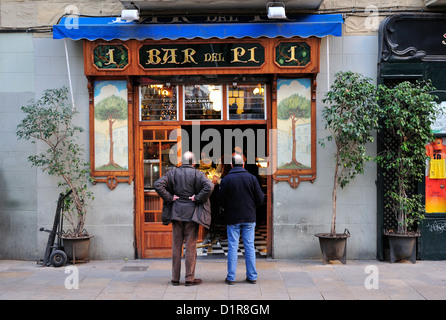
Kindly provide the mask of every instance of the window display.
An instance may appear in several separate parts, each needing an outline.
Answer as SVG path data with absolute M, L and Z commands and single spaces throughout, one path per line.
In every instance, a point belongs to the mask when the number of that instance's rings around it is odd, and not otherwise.
M 184 120 L 218 120 L 222 119 L 223 99 L 222 85 L 184 85 Z
M 178 109 L 177 100 L 177 88 L 176 86 L 157 84 L 151 84 L 149 85 L 144 85 L 140 87 L 141 110 L 140 119 L 143 121 L 173 121 L 177 120 Z
M 234 85 L 228 87 L 228 120 L 240 120 L 265 119 L 265 108 L 266 104 L 265 93 L 265 85 L 259 84 L 258 85 L 242 84 L 242 85 L 234 83 Z
M 446 187 L 445 189 L 446 181 L 446 147 L 443 143 L 443 139 L 437 138 L 434 142 L 430 143 L 426 146 L 426 153 L 429 157 L 427 161 L 427 167 L 425 179 L 426 186 L 425 201 L 425 208 L 427 213 L 441 213 L 446 212 Z

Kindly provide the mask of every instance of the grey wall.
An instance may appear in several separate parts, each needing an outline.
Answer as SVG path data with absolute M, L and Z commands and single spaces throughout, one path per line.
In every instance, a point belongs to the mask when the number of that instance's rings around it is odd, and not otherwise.
M 35 145 L 22 141 L 18 142 L 15 133 L 15 129 L 22 117 L 20 106 L 26 103 L 29 99 L 34 97 L 34 75 L 33 42 L 32 36 L 25 34 L 0 34 L 0 233 L 1 237 L 0 244 L 0 258 L 11 258 L 24 259 L 36 256 L 37 249 L 36 238 L 37 208 L 36 181 L 36 170 L 28 164 L 26 157 L 35 152 Z
M 43 257 L 48 234 L 37 231 L 40 226 L 50 228 L 53 221 L 58 194 L 62 191 L 57 189 L 57 180 L 42 173 L 28 164 L 26 157 L 43 147 L 26 141 L 18 141 L 15 135 L 15 129 L 23 116 L 19 108 L 30 99 L 40 97 L 43 90 L 69 84 L 63 40 L 55 40 L 48 38 L 36 38 L 28 34 L 0 34 L 0 236 L 0 259 L 39 259 Z M 273 249 L 275 258 L 321 258 L 319 246 L 315 233 L 329 231 L 331 212 L 331 191 L 333 172 L 332 154 L 333 145 L 323 149 L 317 145 L 317 177 L 314 183 L 302 182 L 297 189 L 292 189 L 285 181 L 274 185 L 273 226 Z M 111 192 L 105 184 L 101 183 L 90 187 L 96 195 L 89 212 L 86 228 L 93 236 L 91 243 L 91 258 L 96 259 L 134 258 L 134 213 L 133 184 L 122 183 Z M 352 183 L 338 193 L 338 232 L 348 228 L 352 236 L 349 240 L 347 258 L 352 259 L 376 258 L 376 165 L 369 162 L 364 176 L 360 176 Z M 377 40 L 376 36 L 346 36 L 339 38 L 330 37 L 330 81 L 337 71 L 357 71 L 376 80 Z M 67 40 L 68 46 L 75 104 L 79 114 L 76 121 L 87 131 L 79 137 L 89 155 L 88 130 L 88 102 L 87 81 L 83 72 L 83 57 L 82 42 Z M 323 38 L 321 50 L 321 72 L 318 76 L 317 107 L 317 139 L 325 137 L 326 133 L 321 122 L 320 113 L 323 106 L 321 101 L 328 87 L 327 81 L 326 38 Z M 368 149 L 373 154 L 377 149 L 373 143 Z
M 0 233 L 2 237 L 0 244 L 0 259 L 42 259 L 49 234 L 37 231 L 42 226 L 51 229 L 54 218 L 58 196 L 62 190 L 57 188 L 57 179 L 31 167 L 27 161 L 27 156 L 41 150 L 44 146 L 17 139 L 15 130 L 23 115 L 20 109 L 30 98 L 39 98 L 44 90 L 69 85 L 67 65 L 63 40 L 54 40 L 50 38 L 35 38 L 29 34 L 0 34 Z M 94 236 L 91 241 L 91 259 L 117 259 L 134 257 L 133 198 L 133 184 L 122 183 L 111 192 L 105 184 L 90 185 L 95 195 L 87 217 L 86 229 Z M 86 130 L 78 139 L 86 151 L 86 161 L 89 154 L 89 111 L 87 81 L 84 74 L 82 41 L 67 40 L 74 101 L 78 113 L 75 122 Z
M 334 143 L 329 143 L 324 149 L 317 145 L 317 177 L 314 183 L 302 182 L 296 189 L 292 189 L 287 183 L 283 182 L 274 185 L 273 194 L 274 199 L 273 210 L 273 249 L 275 258 L 302 258 L 309 259 L 321 257 L 318 239 L 314 234 L 330 231 L 332 204 L 331 194 L 334 171 L 334 165 L 332 158 L 334 151 Z M 376 205 L 376 164 L 372 162 L 367 164 L 365 174 L 359 177 L 345 188 L 338 191 L 337 212 L 337 232 L 342 233 L 346 227 L 352 235 L 347 244 L 347 259 L 374 259 L 376 255 L 376 222 L 377 218 Z M 317 140 L 324 138 L 327 134 L 321 121 L 322 100 L 329 86 L 327 79 L 327 64 L 329 64 L 330 86 L 334 78 L 334 74 L 339 71 L 352 71 L 361 73 L 371 78 L 376 82 L 378 42 L 377 36 L 345 36 L 341 37 L 330 37 L 329 56 L 331 60 L 327 63 L 327 37 L 322 40 L 321 53 L 321 71 L 317 79 Z M 370 154 L 376 154 L 376 144 L 370 144 L 367 149 Z

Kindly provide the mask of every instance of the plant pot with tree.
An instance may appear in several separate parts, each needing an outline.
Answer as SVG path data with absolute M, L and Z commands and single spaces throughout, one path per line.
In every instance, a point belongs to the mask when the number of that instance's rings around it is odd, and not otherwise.
M 63 87 L 56 89 L 49 89 L 44 91 L 41 98 L 37 100 L 30 100 L 28 105 L 21 107 L 26 116 L 17 127 L 16 132 L 19 139 L 31 140 L 32 144 L 38 141 L 47 147 L 39 154 L 29 156 L 28 160 L 33 166 L 41 168 L 42 171 L 59 178 L 58 187 L 63 188 L 67 191 L 72 191 L 64 201 L 63 219 L 70 225 L 70 229 L 62 231 L 63 246 L 68 258 L 72 260 L 88 260 L 88 252 L 89 240 L 92 236 L 84 228 L 89 203 L 93 198 L 93 194 L 88 188 L 91 181 L 89 163 L 84 161 L 84 151 L 77 141 L 78 134 L 84 131 L 81 127 L 75 125 L 73 119 L 76 112 L 67 102 L 68 88 Z M 81 251 L 76 242 L 81 242 L 83 247 L 88 246 Z
M 366 152 L 366 144 L 373 141 L 373 131 L 378 128 L 379 110 L 376 95 L 376 88 L 371 79 L 349 71 L 337 73 L 333 84 L 323 100 L 326 105 L 322 112 L 322 117 L 325 123 L 325 129 L 330 131 L 330 135 L 319 141 L 322 147 L 326 147 L 326 142 L 334 142 L 335 146 L 334 163 L 335 161 L 332 194 L 332 206 L 331 227 L 329 233 L 319 233 L 315 235 L 319 239 L 324 265 L 331 260 L 338 260 L 345 265 L 347 239 L 351 236 L 347 229 L 342 233 L 337 233 L 336 228 L 337 206 L 337 194 L 339 187 L 343 188 L 353 181 L 358 174 L 363 174 L 366 162 L 372 159 Z
M 426 168 L 426 145 L 435 139 L 431 127 L 439 110 L 439 106 L 435 102 L 435 96 L 429 93 L 435 90 L 429 81 L 412 83 L 405 81 L 391 88 L 384 85 L 379 86 L 378 92 L 382 109 L 382 116 L 380 123 L 382 149 L 376 157 L 383 176 L 390 175 L 388 181 L 392 181 L 386 188 L 384 206 L 394 213 L 396 225 L 392 228 L 383 231 L 389 240 L 390 262 L 409 259 L 412 263 L 416 263 L 416 240 L 420 235 L 418 228 L 419 223 L 424 219 L 425 209 L 423 202 L 423 194 L 417 191 L 417 184 L 423 180 Z

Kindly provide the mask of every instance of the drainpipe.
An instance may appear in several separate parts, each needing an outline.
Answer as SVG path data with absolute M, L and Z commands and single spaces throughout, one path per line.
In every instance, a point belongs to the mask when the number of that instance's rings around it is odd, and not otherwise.
M 330 77 L 329 72 L 330 72 L 329 55 L 329 36 L 328 34 L 326 38 L 327 40 L 326 49 L 327 59 L 326 57 L 327 71 L 327 91 L 331 90 L 330 89 Z
M 72 87 L 71 75 L 70 70 L 69 58 L 68 54 L 67 43 L 66 38 L 64 38 L 64 42 L 66 59 L 67 64 L 68 76 L 70 90 L 72 103 L 72 110 L 74 111 L 76 110 L 74 101 L 74 97 Z

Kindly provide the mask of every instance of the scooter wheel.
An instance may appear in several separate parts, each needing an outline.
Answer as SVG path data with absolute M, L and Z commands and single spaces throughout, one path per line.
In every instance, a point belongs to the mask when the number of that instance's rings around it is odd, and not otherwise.
M 49 261 L 54 267 L 59 267 L 64 266 L 67 261 L 67 256 L 65 252 L 61 250 L 56 250 L 52 252 L 50 256 Z

